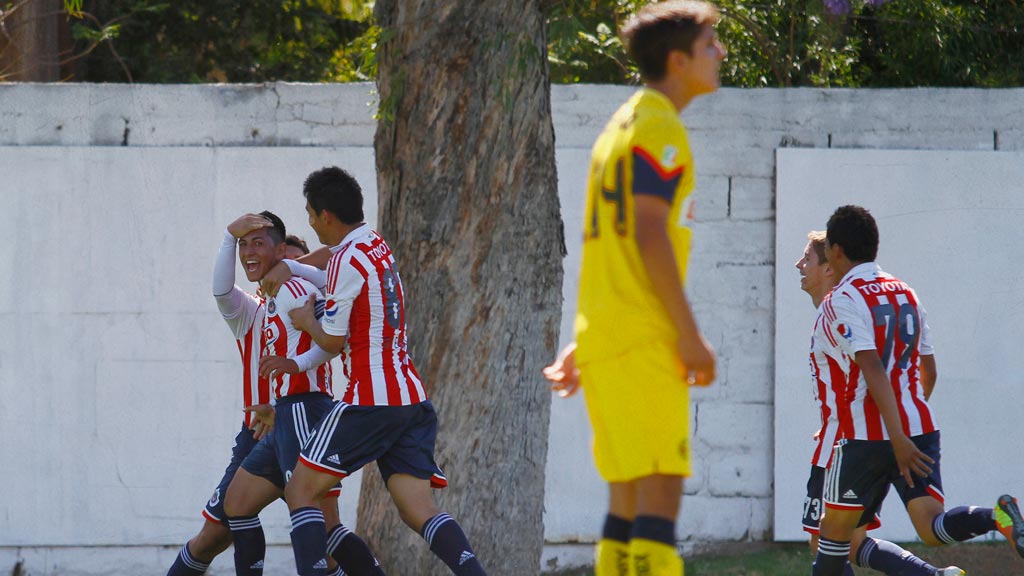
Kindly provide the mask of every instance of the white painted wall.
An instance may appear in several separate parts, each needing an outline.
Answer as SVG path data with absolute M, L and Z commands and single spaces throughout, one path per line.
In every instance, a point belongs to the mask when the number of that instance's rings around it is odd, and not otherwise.
M 0 319 L 16 329 L 0 337 L 0 426 L 2 462 L 21 463 L 0 503 L 0 570 L 21 558 L 38 574 L 66 573 L 82 554 L 108 566 L 128 557 L 135 567 L 122 573 L 159 573 L 175 552 L 152 545 L 178 545 L 199 527 L 198 511 L 219 476 L 238 417 L 237 354 L 209 296 L 210 262 L 223 226 L 240 210 L 278 210 L 294 230 L 312 239 L 301 212 L 300 179 L 311 170 L 332 162 L 354 170 L 363 186 L 373 191 L 371 86 L 365 85 L 165 86 L 0 85 L 0 271 Z M 770 538 L 775 530 L 773 503 L 782 488 L 773 484 L 775 411 L 776 150 L 780 147 L 1024 150 L 1024 90 L 726 90 L 697 101 L 684 114 L 696 158 L 698 207 L 690 293 L 698 318 L 720 356 L 719 382 L 693 394 L 695 472 L 688 484 L 678 533 L 689 549 L 714 541 Z M 585 561 L 590 551 L 560 544 L 593 541 L 604 513 L 604 489 L 591 465 L 587 424 L 581 398 L 554 402 L 545 505 L 546 569 Z M 627 87 L 559 86 L 552 89 L 560 188 L 568 244 L 563 341 L 568 337 L 574 305 L 582 188 L 590 144 L 610 114 L 632 91 Z M 283 513 L 269 520 L 273 541 L 285 542 Z M 144 545 L 137 549 L 56 547 L 98 543 Z M 270 560 L 287 571 L 291 558 L 274 550 Z M 778 260 L 786 269 L 795 258 L 781 245 Z M 230 560 L 220 559 L 214 570 L 229 570 Z M 343 520 L 355 505 L 343 499 Z M 171 223 L 181 225 L 183 234 L 170 234 Z

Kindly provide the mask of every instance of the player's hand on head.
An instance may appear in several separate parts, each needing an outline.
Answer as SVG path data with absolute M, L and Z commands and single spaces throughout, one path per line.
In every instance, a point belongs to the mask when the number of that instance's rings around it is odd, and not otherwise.
M 260 288 L 263 297 L 275 297 L 282 285 L 291 279 L 293 275 L 287 265 L 282 262 L 278 262 L 264 277 L 260 282 Z
M 273 379 L 280 374 L 295 374 L 299 372 L 299 368 L 295 360 L 278 356 L 265 356 L 260 359 L 259 374 L 261 378 Z
M 315 294 L 311 294 L 303 306 L 294 308 L 289 311 L 289 317 L 294 327 L 305 332 L 310 332 L 311 327 L 317 322 L 315 315 L 315 307 L 317 298 Z
M 228 225 L 227 229 L 230 234 L 236 238 L 241 238 L 253 231 L 263 228 L 273 226 L 273 223 L 267 218 L 261 215 L 249 213 L 240 217 Z
M 689 385 L 708 386 L 714 381 L 716 374 L 716 358 L 713 350 L 703 338 L 698 336 L 697 342 L 693 343 L 679 342 L 678 351 L 683 367 L 686 380 Z
M 542 370 L 543 376 L 552 383 L 550 389 L 560 397 L 565 398 L 574 395 L 578 390 L 580 385 L 579 378 L 579 372 L 575 364 L 575 343 L 571 343 L 562 350 L 554 362 Z
M 922 452 L 905 433 L 891 438 L 894 454 L 901 474 L 910 487 L 914 487 L 913 475 L 924 478 L 931 474 L 932 470 L 930 465 L 934 463 L 934 459 Z

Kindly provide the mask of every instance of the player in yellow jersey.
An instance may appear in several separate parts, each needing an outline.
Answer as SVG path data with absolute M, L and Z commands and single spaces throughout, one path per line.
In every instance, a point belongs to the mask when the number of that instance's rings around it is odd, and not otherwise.
M 690 472 L 688 385 L 709 385 L 715 377 L 715 355 L 696 326 L 684 289 L 690 243 L 694 170 L 685 129 L 678 116 L 694 97 L 717 90 L 719 66 L 726 53 L 713 31 L 719 17 L 714 6 L 698 1 L 669 1 L 646 6 L 623 27 L 621 35 L 646 85 L 618 110 L 594 144 L 589 178 L 575 340 L 544 373 L 560 396 L 572 395 L 581 383 L 594 432 L 594 452 L 597 469 L 610 486 L 609 511 L 597 549 L 597 576 L 683 575 L 683 564 L 675 549 L 675 524 L 685 478 Z

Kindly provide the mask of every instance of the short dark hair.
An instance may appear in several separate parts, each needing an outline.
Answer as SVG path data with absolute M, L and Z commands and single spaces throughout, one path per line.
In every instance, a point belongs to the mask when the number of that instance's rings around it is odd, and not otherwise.
M 646 5 L 624 25 L 620 32 L 620 36 L 631 58 L 636 64 L 643 79 L 651 81 L 661 80 L 666 72 L 668 55 L 671 50 L 680 50 L 692 55 L 693 42 L 700 34 L 704 26 L 712 26 L 719 21 L 719 13 L 714 6 L 705 2 L 694 0 L 676 0 Z
M 305 241 L 301 238 L 295 235 L 290 234 L 285 237 L 285 245 L 292 246 L 298 248 L 305 254 L 309 254 L 309 250 L 307 245 Z
M 363 202 L 361 188 L 355 178 L 343 169 L 334 166 L 323 168 L 310 174 L 304 182 L 303 193 L 314 212 L 318 214 L 325 210 L 335 215 L 342 223 L 351 225 L 360 223 L 364 221 Z
M 259 213 L 260 215 L 271 221 L 272 225 L 268 230 L 268 235 L 275 246 L 285 241 L 287 234 L 285 225 L 279 217 L 271 212 L 266 210 Z
M 828 244 L 841 246 L 846 257 L 853 262 L 871 262 L 876 259 L 879 240 L 878 228 L 875 220 L 868 210 L 863 207 L 852 205 L 838 207 L 828 220 L 826 236 Z

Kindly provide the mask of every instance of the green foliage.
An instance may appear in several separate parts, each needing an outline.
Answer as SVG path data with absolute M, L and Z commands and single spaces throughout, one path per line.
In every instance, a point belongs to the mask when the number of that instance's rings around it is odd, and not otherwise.
M 883 87 L 890 86 L 1021 86 L 1024 76 L 1024 0 L 716 0 L 724 16 L 717 30 L 729 53 L 723 65 L 723 84 L 744 87 L 779 86 Z M 372 23 L 373 0 L 181 0 L 172 3 L 155 0 L 66 0 L 67 10 L 81 9 L 87 17 L 74 22 L 74 36 L 81 50 L 105 41 L 117 50 L 95 50 L 82 60 L 78 80 L 124 81 L 126 66 L 135 82 L 367 81 L 377 76 L 377 47 L 396 31 L 383 31 Z M 648 0 L 549 0 L 546 4 L 548 23 L 548 59 L 553 83 L 635 83 L 638 77 L 617 35 L 620 26 Z
M 744 87 L 777 86 L 883 87 L 914 86 L 1021 86 L 1024 76 L 1024 0 L 716 0 L 724 16 L 717 32 L 730 53 L 723 65 L 723 84 Z M 636 76 L 614 34 L 626 17 L 647 2 L 635 0 L 564 0 L 552 4 L 549 31 L 553 82 L 635 82 Z M 828 7 L 845 6 L 834 14 Z
M 124 65 L 136 82 L 232 82 L 354 80 L 370 78 L 374 72 L 366 56 L 373 49 L 373 36 L 369 35 L 372 0 L 179 0 L 172 2 L 153 0 L 84 0 L 82 9 L 89 17 L 76 22 L 75 38 L 84 44 L 103 34 L 116 33 L 115 45 L 121 62 L 104 51 L 92 52 L 79 65 L 78 79 L 89 81 L 125 81 Z M 108 26 L 114 20 L 120 26 L 114 31 Z

